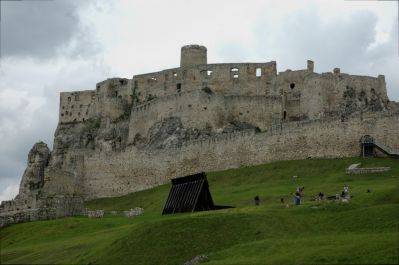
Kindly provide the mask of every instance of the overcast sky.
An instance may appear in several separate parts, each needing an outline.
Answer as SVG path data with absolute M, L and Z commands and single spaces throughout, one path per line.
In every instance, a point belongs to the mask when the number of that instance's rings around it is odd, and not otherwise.
M 27 154 L 34 143 L 42 140 L 52 148 L 53 137 L 58 120 L 59 91 L 94 89 L 96 83 L 111 77 L 131 78 L 135 74 L 140 74 L 178 66 L 181 46 L 188 44 L 202 44 L 208 48 L 208 63 L 234 62 L 264 62 L 276 60 L 278 71 L 306 68 L 306 59 L 315 60 L 315 72 L 327 72 L 338 66 L 345 73 L 376 76 L 382 74 L 386 75 L 388 94 L 391 100 L 399 101 L 398 8 L 396 2 L 351 1 L 337 0 L 274 0 L 266 1 L 254 0 L 240 1 L 224 0 L 212 1 L 170 0 L 166 1 L 118 0 L 56 0 L 52 1 L 2 1 L 0 79 L 0 201 L 13 198 L 17 193 L 20 180 L 26 166 Z

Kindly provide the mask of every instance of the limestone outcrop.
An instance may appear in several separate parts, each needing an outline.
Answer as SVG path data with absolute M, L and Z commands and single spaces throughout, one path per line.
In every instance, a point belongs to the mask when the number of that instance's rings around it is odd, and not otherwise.
M 36 196 L 35 192 L 44 186 L 44 170 L 48 165 L 50 157 L 50 151 L 46 144 L 42 142 L 37 142 L 32 148 L 29 153 L 28 158 L 28 163 L 27 167 L 24 172 L 20 185 L 19 193 L 16 199 L 22 199 L 28 197 Z
M 83 211 L 83 197 L 75 194 L 75 184 L 70 181 L 65 173 L 49 166 L 49 162 L 51 158 L 51 154 L 49 149 L 46 144 L 42 142 L 37 142 L 31 149 L 28 156 L 27 167 L 24 172 L 20 185 L 19 193 L 14 200 L 1 202 L 0 209 L 0 228 L 9 224 L 28 221 L 43 220 L 79 214 Z

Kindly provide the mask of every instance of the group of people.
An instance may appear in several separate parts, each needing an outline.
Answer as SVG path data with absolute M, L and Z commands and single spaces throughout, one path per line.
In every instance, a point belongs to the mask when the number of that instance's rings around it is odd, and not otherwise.
M 348 202 L 350 198 L 349 189 L 350 188 L 346 185 L 344 185 L 343 189 L 341 193 L 342 194 L 336 193 L 336 194 L 332 196 L 328 196 L 327 199 L 332 200 L 340 200 L 343 202 Z M 324 200 L 324 193 L 320 192 L 317 197 L 317 200 Z
M 348 202 L 350 199 L 349 187 L 346 185 L 344 185 L 343 189 L 341 193 L 342 194 L 336 193 L 335 195 L 327 197 L 327 199 L 331 199 L 340 200 L 343 202 Z M 293 197 L 293 204 L 295 205 L 299 205 L 303 202 L 304 192 L 304 186 L 301 186 L 296 189 L 295 193 L 290 193 Z M 258 206 L 260 205 L 260 198 L 257 194 L 254 198 L 255 205 Z M 323 200 L 325 199 L 324 194 L 323 192 L 319 192 L 319 193 L 316 200 Z M 283 197 L 279 200 L 284 204 L 284 199 Z M 293 180 L 296 181 L 297 177 L 295 175 L 295 179 L 293 176 Z M 370 192 L 369 189 L 368 192 Z

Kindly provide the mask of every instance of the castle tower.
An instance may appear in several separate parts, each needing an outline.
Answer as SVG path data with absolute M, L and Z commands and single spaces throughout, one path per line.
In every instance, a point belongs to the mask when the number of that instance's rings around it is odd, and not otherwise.
M 207 64 L 207 50 L 205 46 L 197 45 L 186 45 L 181 48 L 181 59 L 180 66 L 183 67 L 191 66 L 196 65 L 203 64 Z

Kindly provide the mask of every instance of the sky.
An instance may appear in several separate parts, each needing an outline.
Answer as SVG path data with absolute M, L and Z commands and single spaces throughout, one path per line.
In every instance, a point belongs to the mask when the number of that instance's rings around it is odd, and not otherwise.
M 50 1 L 1 1 L 0 111 L 0 201 L 11 199 L 16 196 L 21 178 L 26 167 L 28 152 L 35 142 L 44 141 L 52 150 L 54 133 L 58 122 L 59 92 L 64 91 L 95 89 L 96 83 L 111 77 L 131 78 L 136 75 L 179 66 L 181 45 L 200 44 L 208 48 L 208 63 L 249 62 L 260 62 L 277 61 L 278 71 L 305 69 L 307 59 L 315 61 L 315 72 L 329 72 L 339 66 L 342 72 L 351 74 L 377 76 L 382 73 L 386 76 L 388 95 L 391 100 L 399 101 L 399 65 L 398 2 L 327 0 L 249 0 L 245 1 L 225 0 L 212 1 L 172 0 L 165 1 L 145 0 L 55 0 Z

